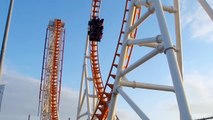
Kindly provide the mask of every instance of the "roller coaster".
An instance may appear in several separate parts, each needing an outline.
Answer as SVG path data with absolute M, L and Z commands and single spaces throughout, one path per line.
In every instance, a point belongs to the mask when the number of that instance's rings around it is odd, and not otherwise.
M 62 76 L 63 60 L 65 36 L 64 23 L 59 19 L 55 19 L 54 21 L 50 21 L 48 27 L 46 31 L 46 35 L 44 49 L 43 60 L 41 76 L 39 99 L 38 113 L 39 112 L 40 114 L 40 120 L 59 120 L 59 110 L 60 96 L 61 90 Z
M 192 118 L 185 94 L 183 83 L 182 46 L 182 40 L 180 24 L 180 6 L 179 0 L 173 0 L 173 5 L 169 6 L 164 5 L 160 0 L 126 0 L 125 3 L 124 12 L 117 44 L 113 59 L 108 76 L 105 82 L 102 77 L 100 67 L 98 46 L 102 38 L 104 26 L 104 19 L 100 17 L 100 12 L 102 0 L 92 0 L 91 11 L 88 26 L 83 64 L 80 89 L 76 120 L 86 119 L 89 120 L 119 120 L 119 116 L 116 116 L 117 98 L 120 94 L 141 119 L 146 120 L 150 119 L 136 104 L 122 88 L 127 87 L 168 92 L 175 94 L 178 105 L 181 120 L 191 120 Z M 63 61 L 64 37 L 65 35 L 64 24 L 61 20 L 57 19 L 55 21 L 51 21 L 48 26 L 46 35 L 42 69 L 39 99 L 39 104 L 40 120 L 59 120 L 59 107 L 61 88 L 62 71 Z M 125 76 L 129 73 L 161 53 L 164 53 L 167 60 L 172 80 L 173 86 L 155 84 L 151 83 L 146 83 L 139 81 L 132 81 Z M 160 33 L 152 37 L 146 38 L 141 38 L 137 36 L 139 29 L 145 20 L 147 20 L 152 14 L 156 14 Z M 134 62 L 130 62 L 134 46 L 138 46 L 144 48 L 149 48 L 149 52 Z M 171 37 L 169 26 L 166 19 L 165 12 L 174 15 L 175 33 L 175 37 Z M 82 108 L 86 103 L 86 111 Z M 204 2 L 200 1 L 203 6 L 205 6 Z
M 181 37 L 180 22 L 179 18 L 180 14 L 179 2 L 178 0 L 174 0 L 173 6 L 166 6 L 162 4 L 160 0 L 126 0 L 123 18 L 119 36 L 116 49 L 109 73 L 105 85 L 101 75 L 98 50 L 98 45 L 101 40 L 97 40 L 90 36 L 90 34 L 87 35 L 84 57 L 82 75 L 80 90 L 78 107 L 77 114 L 77 120 L 83 119 L 100 120 L 118 120 L 119 118 L 116 114 L 116 110 L 117 98 L 120 94 L 138 115 L 141 119 L 145 120 L 149 120 L 149 118 L 134 102 L 125 92 L 122 87 L 129 87 L 147 89 L 170 92 L 175 93 L 180 113 L 181 119 L 186 120 L 192 119 L 191 115 L 185 95 L 184 89 L 182 84 L 183 80 L 182 73 L 182 52 Z M 152 59 L 160 53 L 164 53 L 166 57 L 168 62 L 173 84 L 173 86 L 162 85 L 131 81 L 126 77 L 127 74 L 146 62 L 150 59 Z M 154 13 L 156 14 L 158 23 L 159 24 L 160 34 L 153 37 L 147 38 L 137 38 L 137 33 L 138 29 L 145 20 Z M 147 47 L 152 49 L 149 53 L 143 56 L 135 62 L 129 65 L 133 49 L 135 45 L 142 47 Z M 92 0 L 91 12 L 89 21 L 100 19 L 100 14 L 101 0 Z M 175 43 L 172 39 L 169 31 L 167 22 L 166 21 L 165 12 L 172 14 L 174 14 L 175 24 Z M 83 112 L 82 107 L 85 102 L 87 110 Z M 93 73 L 90 77 L 89 73 Z M 89 30 L 91 27 L 89 23 Z M 146 11 L 141 14 L 143 9 L 143 11 Z
M 104 19 L 100 17 L 100 12 L 102 0 L 92 0 L 90 16 L 88 23 L 88 29 L 86 39 L 80 88 L 76 120 L 119 120 L 119 117 L 116 113 L 118 98 L 119 94 L 124 99 L 141 119 L 146 120 L 150 119 L 148 115 L 138 106 L 124 90 L 125 87 L 168 92 L 175 94 L 177 102 L 181 120 L 192 120 L 192 118 L 185 94 L 183 83 L 182 45 L 182 38 L 180 24 L 180 5 L 179 0 L 173 0 L 173 5 L 169 6 L 165 5 L 159 0 L 125 0 L 124 12 L 121 24 L 121 27 L 115 51 L 107 79 L 103 80 L 101 73 L 99 58 L 99 44 L 101 41 L 103 35 L 104 25 Z M 38 112 L 40 115 L 40 120 L 60 120 L 59 111 L 62 78 L 63 60 L 64 52 L 65 34 L 64 23 L 59 19 L 55 19 L 54 21 L 50 21 L 46 31 L 41 78 L 40 87 Z M 131 78 L 127 78 L 127 74 L 133 71 L 137 68 L 161 53 L 163 53 L 166 58 L 171 77 L 172 86 L 149 83 L 145 83 L 138 80 L 133 82 Z M 138 29 L 143 25 L 144 21 L 154 14 L 156 15 L 158 26 L 160 33 L 154 36 L 146 38 L 137 37 L 141 29 Z M 142 56 L 136 55 L 141 57 L 134 62 L 130 62 L 131 58 L 134 57 L 132 53 L 135 46 L 145 49 L 149 52 Z M 213 11 L 204 0 L 199 0 L 199 1 L 210 17 L 213 21 Z M 167 19 L 164 13 L 168 13 L 174 15 L 174 29 L 171 30 L 170 24 L 166 22 L 172 19 Z M 169 31 L 175 31 L 174 38 Z M 198 119 L 200 120 L 212 119 L 212 117 Z M 87 110 L 83 109 L 84 106 Z M 30 114 L 28 118 L 30 120 Z M 4 46 L 3 47 L 3 53 L 4 51 Z

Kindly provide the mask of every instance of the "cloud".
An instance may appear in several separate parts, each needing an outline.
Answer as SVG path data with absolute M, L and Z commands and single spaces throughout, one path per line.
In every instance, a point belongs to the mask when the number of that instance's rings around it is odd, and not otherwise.
M 3 99 L 2 110 L 0 113 L 0 120 L 23 120 L 27 119 L 28 115 L 30 114 L 32 120 L 39 120 L 39 117 L 37 115 L 38 95 L 39 87 L 39 80 L 19 74 L 15 72 L 10 71 L 3 75 L 3 79 L 6 86 Z M 209 71 L 204 73 L 197 71 L 186 72 L 185 77 L 184 84 L 188 101 L 190 106 L 193 118 L 201 118 L 207 116 L 212 116 L 213 106 L 213 80 L 210 78 L 213 78 L 213 71 Z M 172 118 L 174 120 L 178 120 L 178 116 L 179 118 L 177 103 L 174 94 L 167 99 L 162 100 L 159 96 L 159 102 L 154 104 L 148 108 L 142 108 L 142 110 L 146 110 L 145 113 L 148 113 L 148 117 L 155 119 L 161 119 L 168 120 Z M 78 100 L 78 91 L 71 90 L 67 88 L 63 88 L 61 96 L 60 117 L 63 120 L 67 120 L 70 116 L 71 120 L 75 120 Z M 128 120 L 132 119 L 137 120 L 141 119 L 131 110 L 123 107 L 118 109 L 117 114 L 120 119 L 124 120 Z M 141 102 L 139 99 L 139 106 Z
M 140 117 L 136 114 L 127 110 L 122 109 L 118 109 L 117 114 L 118 118 L 121 120 L 140 120 Z
M 69 116 L 71 120 L 75 120 L 76 118 L 77 113 L 78 97 L 78 92 L 76 91 L 71 90 L 67 88 L 62 88 L 61 100 L 60 105 L 60 118 L 61 120 L 65 120 L 69 118 Z
M 181 13 L 182 17 L 181 22 L 182 20 L 183 31 L 189 31 L 190 40 L 191 39 L 196 39 L 201 40 L 207 42 L 213 42 L 213 22 L 210 18 L 205 11 L 198 2 L 199 1 L 189 0 L 184 0 L 186 1 L 181 1 Z M 209 2 L 210 5 L 213 5 L 212 2 Z
M 201 73 L 197 71 L 193 71 L 187 74 L 186 74 L 185 78 L 186 90 L 188 94 L 188 98 L 192 111 L 192 112 L 194 115 L 195 116 L 201 116 L 199 117 L 208 116 L 213 116 L 213 112 L 212 114 L 213 108 L 213 79 L 212 81 L 213 75 L 213 71 L 209 71 L 205 73 Z
M 3 78 L 3 82 L 6 86 L 4 93 L 3 101 L 2 105 L 2 109 L 0 113 L 0 120 L 27 120 L 29 114 L 32 115 L 30 116 L 31 120 L 40 120 L 39 116 L 37 116 L 39 87 L 40 81 L 31 77 L 26 76 L 20 74 L 15 71 L 11 71 L 8 69 L 6 69 L 7 72 L 4 73 Z M 63 87 L 62 89 L 60 107 L 60 119 L 62 120 L 66 120 L 70 117 L 71 120 L 77 119 L 76 118 L 77 113 L 78 97 L 78 91 L 76 91 L 66 88 Z M 125 109 L 118 109 L 117 114 L 121 120 L 128 120 L 132 119 L 136 120 L 140 120 L 140 118 L 133 113 L 129 113 L 129 111 Z M 85 108 L 83 108 L 82 112 L 85 112 Z M 85 107 L 85 103 L 84 106 L 82 107 Z
M 18 74 L 18 73 L 10 71 L 3 75 L 3 81 L 6 85 L 3 100 L 1 113 L 0 111 L 0 119 L 3 120 L 25 120 L 27 119 L 29 114 L 31 115 L 31 119 L 34 120 L 39 120 L 39 118 L 37 115 L 38 100 L 39 88 L 39 80 L 33 78 Z M 62 88 L 61 100 L 60 109 L 60 118 L 63 120 L 67 120 L 70 116 L 71 120 L 75 119 L 77 107 L 77 102 L 78 92 L 66 88 Z
M 184 84 L 185 90 L 190 108 L 191 108 L 191 112 L 194 119 L 197 118 L 199 118 L 213 116 L 213 112 L 212 114 L 213 108 L 213 80 L 210 78 L 213 78 L 213 71 L 205 72 L 207 73 L 202 73 L 198 71 L 192 71 L 185 74 Z M 167 106 L 165 110 L 168 112 L 175 113 L 173 112 L 178 112 L 177 105 L 177 104 L 169 102 L 168 102 Z

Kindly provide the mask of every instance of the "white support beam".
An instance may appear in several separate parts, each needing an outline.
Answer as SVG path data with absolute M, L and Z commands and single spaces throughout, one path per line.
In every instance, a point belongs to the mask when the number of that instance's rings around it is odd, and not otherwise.
M 163 6 L 163 10 L 170 13 L 176 13 L 177 12 L 177 8 L 176 10 L 173 6 Z
M 89 114 L 86 112 L 84 113 L 80 115 L 79 115 L 77 119 L 81 119 L 80 118 L 85 116 Z
M 198 0 L 204 9 L 212 20 L 213 22 L 213 10 L 207 2 L 206 0 Z
M 162 41 L 162 39 L 160 35 L 155 36 L 157 37 L 153 37 L 141 39 L 128 39 L 127 41 L 127 45 L 137 45 L 142 46 L 147 43 L 161 43 Z
M 149 0 L 146 0 L 146 2 L 144 2 L 141 0 L 137 0 L 134 2 L 135 6 L 140 7 L 138 6 L 143 5 L 147 4 L 146 5 L 150 4 L 148 8 L 148 11 L 147 12 L 143 14 L 144 15 L 140 17 L 135 23 L 134 25 L 133 23 L 133 25 L 129 27 L 129 29 L 128 33 L 130 33 L 135 29 L 147 19 L 150 15 L 154 13 L 155 9 L 151 4 Z M 177 8 L 176 10 L 173 6 L 163 6 L 163 10 L 168 12 L 171 13 L 175 13 L 177 12 Z
M 151 5 L 150 0 L 135 0 L 134 3 L 134 5 L 138 7 L 141 6 L 150 7 Z
M 174 4 L 175 10 L 176 8 L 178 12 L 177 12 L 174 14 L 175 18 L 175 28 L 176 40 L 176 44 L 177 54 L 176 52 L 177 56 L 177 60 L 181 74 L 182 78 L 183 76 L 183 64 L 182 60 L 183 62 L 182 47 L 182 35 L 181 28 L 180 9 L 180 4 L 179 0 L 174 0 Z
M 174 7 L 172 6 L 163 6 L 159 0 L 129 0 L 126 10 L 128 15 L 125 14 L 125 20 L 123 24 L 125 24 L 125 31 L 122 27 L 122 33 L 124 33 L 122 37 L 122 47 L 120 51 L 119 55 L 119 60 L 116 67 L 117 68 L 115 78 L 114 85 L 111 98 L 109 105 L 109 112 L 106 120 L 116 120 L 116 115 L 118 95 L 120 94 L 127 102 L 139 116 L 142 120 L 150 120 L 143 112 L 123 90 L 122 87 L 129 87 L 146 89 L 170 92 L 174 92 L 176 95 L 181 116 L 181 120 L 187 120 L 191 119 L 190 112 L 188 109 L 187 102 L 185 97 L 183 88 L 182 83 L 182 78 L 180 72 L 182 68 L 181 68 L 178 59 L 178 54 L 181 55 L 181 40 L 180 25 L 179 16 L 179 5 L 177 8 L 177 4 L 174 3 Z M 125 75 L 132 71 L 139 66 L 151 59 L 159 53 L 163 52 L 163 50 L 166 55 L 170 70 L 174 86 L 161 85 L 131 81 L 125 80 Z M 139 27 L 154 12 L 156 12 L 161 34 L 157 37 L 153 37 L 142 39 L 131 39 L 130 34 L 137 31 L 134 30 Z M 88 105 L 93 103 L 93 105 L 87 106 L 87 110 L 85 114 L 78 113 L 87 117 L 87 115 L 91 117 L 85 119 L 91 119 L 92 114 L 95 110 L 93 106 L 97 106 L 96 102 L 98 101 L 97 97 L 97 93 L 93 91 L 93 95 L 89 91 L 91 87 L 90 81 L 94 81 L 88 76 L 87 67 L 85 67 L 85 78 L 86 90 L 85 101 Z M 127 55 L 129 54 L 128 51 L 130 45 L 136 45 L 149 47 L 153 47 L 154 49 L 126 68 Z M 173 46 L 172 41 L 169 35 L 168 27 L 166 26 L 164 12 L 175 13 L 175 23 L 177 51 Z M 138 10 L 143 6 L 147 7 L 143 13 L 139 19 L 138 18 L 140 12 Z M 85 55 L 85 60 L 89 60 L 90 58 L 88 50 Z M 142 29 L 138 29 L 138 32 Z M 175 2 L 180 1 L 174 0 Z M 87 46 L 87 51 L 89 48 Z M 100 111 L 97 112 L 100 113 Z
M 154 42 L 153 42 L 151 43 L 143 43 L 139 45 L 140 47 L 143 46 L 153 48 L 159 47 L 158 46 L 162 44 Z
M 94 96 L 92 100 L 93 104 L 92 106 L 93 110 L 92 108 L 93 111 L 92 112 L 93 114 L 95 110 L 97 105 L 98 96 L 96 90 L 95 86 L 94 88 L 93 86 L 93 95 L 97 96 L 95 98 Z
M 153 13 L 154 13 L 154 8 L 153 7 L 149 7 L 147 12 L 136 21 L 135 24 L 133 24 L 130 28 L 129 26 L 129 31 L 128 32 L 130 33 L 135 29 L 144 21 Z
M 162 85 L 158 85 L 154 84 L 144 83 L 134 81 L 130 81 L 122 80 L 119 82 L 121 86 L 129 87 L 136 88 L 140 88 L 154 90 L 165 91 L 170 92 L 174 92 L 174 87 L 170 86 Z
M 78 104 L 77 115 L 76 120 L 78 120 L 82 117 L 79 116 L 83 116 L 79 114 L 82 112 L 82 107 L 84 102 L 86 103 L 87 111 L 86 113 L 90 113 L 90 107 L 91 109 L 90 105 L 89 90 L 89 83 L 87 82 L 92 81 L 92 78 L 88 76 L 88 66 L 89 68 L 88 63 L 89 63 L 88 60 L 90 59 L 89 52 L 89 38 L 90 37 L 86 36 L 86 44 L 85 46 L 84 57 L 82 70 L 81 83 L 80 88 L 79 99 Z M 90 115 L 88 115 L 88 119 L 90 119 Z M 83 92 L 84 90 L 84 94 Z
M 87 59 L 90 59 L 90 56 L 88 55 L 84 57 Z
M 76 120 L 78 120 L 78 116 L 80 115 L 81 110 L 85 97 L 86 92 L 84 90 L 84 94 L 83 92 L 83 88 L 85 83 L 84 78 L 85 80 L 85 71 L 86 67 L 85 69 L 85 64 L 83 64 L 82 74 L 81 79 L 80 90 L 79 94 L 78 107 L 77 115 Z
M 162 6 L 161 0 L 152 0 L 154 6 L 156 11 L 156 14 L 158 22 L 162 36 L 165 49 L 164 53 L 165 53 L 167 57 L 167 61 L 169 65 L 171 76 L 172 78 L 175 91 L 178 104 L 179 110 L 180 110 L 181 118 L 183 120 L 190 120 L 192 119 L 191 115 L 186 98 L 185 93 L 183 86 L 181 73 L 180 72 L 175 54 L 175 52 L 169 32 L 165 18 L 165 17 Z
M 122 89 L 121 87 L 118 87 L 117 90 L 120 94 L 132 108 L 138 115 L 142 120 L 150 120 L 146 115 L 133 101 Z
M 134 4 L 135 4 L 136 7 L 139 7 L 144 6 L 148 8 L 152 6 L 152 2 L 151 4 L 150 0 L 135 0 Z M 163 6 L 163 10 L 170 13 L 176 13 L 177 12 L 177 8 L 176 10 L 173 6 Z
M 80 105 L 78 107 L 78 113 L 79 111 L 78 115 L 79 115 L 81 110 L 82 110 L 82 108 L 85 98 L 86 94 L 86 90 L 85 89 L 82 100 L 80 101 Z
M 144 63 L 148 60 L 152 58 L 157 55 L 157 54 L 162 52 L 164 49 L 164 47 L 162 46 L 158 46 L 158 47 L 154 49 L 150 52 L 138 60 L 127 68 L 122 71 L 121 70 L 120 76 L 123 76 L 134 69 L 140 65 Z
M 118 94 L 116 94 L 116 88 L 115 90 L 114 88 L 118 86 L 120 79 L 119 75 L 118 75 L 123 68 L 124 60 L 127 48 L 126 42 L 129 37 L 129 26 L 131 25 L 133 18 L 133 14 L 135 11 L 136 10 L 134 6 L 134 2 L 132 1 L 130 1 L 129 6 L 130 4 L 129 9 L 128 16 L 127 20 L 124 34 L 123 41 L 124 45 L 123 43 L 122 46 L 119 60 L 117 69 L 116 74 L 116 79 L 115 77 L 113 92 L 114 94 L 112 94 L 111 99 L 109 106 L 109 111 L 107 120 L 113 120 L 115 118 L 115 114 L 117 105 L 117 102 Z
M 89 94 L 89 97 L 93 98 L 97 98 L 97 95 Z
M 86 79 L 89 81 L 93 81 L 93 78 L 89 77 Z
M 85 85 L 86 89 L 86 93 L 87 99 L 86 98 L 87 105 L 88 119 L 90 119 L 91 118 L 90 113 L 91 113 L 90 110 L 91 112 L 90 99 L 89 98 L 90 90 L 88 81 L 86 79 L 85 83 L 87 83 Z M 88 78 L 86 77 L 88 76 L 86 72 L 85 74 L 85 78 Z M 87 69 L 86 71 L 88 71 Z

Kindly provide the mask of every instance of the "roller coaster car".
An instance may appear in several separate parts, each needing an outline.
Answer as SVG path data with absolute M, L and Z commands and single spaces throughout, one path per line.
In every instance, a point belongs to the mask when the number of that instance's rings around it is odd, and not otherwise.
M 104 19 L 94 18 L 95 19 L 91 19 L 88 24 L 89 26 L 88 34 L 89 36 L 89 40 L 92 41 L 96 41 L 100 42 L 101 39 L 103 34 L 103 25 Z

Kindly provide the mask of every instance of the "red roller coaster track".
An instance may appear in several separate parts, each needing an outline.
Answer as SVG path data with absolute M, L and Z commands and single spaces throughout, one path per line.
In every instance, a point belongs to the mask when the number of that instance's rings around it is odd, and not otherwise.
M 59 114 L 58 116 L 60 98 L 61 86 L 62 74 L 64 46 L 64 24 L 61 20 L 57 19 L 53 22 L 51 21 L 48 27 L 46 37 L 44 51 L 43 61 L 41 77 L 40 89 L 39 100 L 39 108 L 41 109 L 40 114 L 41 112 L 41 120 L 58 120 L 59 118 Z
M 94 84 L 96 88 L 99 99 L 100 98 L 102 94 L 104 89 L 104 85 L 103 84 L 101 75 L 99 62 L 98 51 L 98 42 L 96 41 L 90 41 L 90 54 L 92 73 Z M 94 19 L 99 18 L 99 14 L 100 10 L 101 0 L 93 0 L 93 4 L 92 2 L 93 7 L 92 8 L 91 19 Z
M 99 62 L 98 49 L 98 42 L 94 41 L 90 41 L 90 56 L 93 80 L 96 91 L 97 92 L 99 101 L 94 113 L 93 114 L 92 119 L 104 120 L 106 119 L 108 114 L 109 108 L 108 104 L 109 104 L 111 98 L 114 80 L 116 76 L 113 69 L 117 69 L 118 63 L 116 63 L 116 58 L 117 60 L 120 56 L 119 51 L 120 53 L 119 49 L 122 45 L 122 44 L 121 40 L 124 34 L 124 27 L 127 21 L 128 20 L 126 20 L 129 9 L 128 7 L 131 0 L 126 0 L 125 8 L 124 13 L 122 24 L 118 41 L 116 49 L 113 60 L 110 70 L 105 86 L 104 87 L 101 75 Z M 101 3 L 101 0 L 93 0 L 92 3 L 91 19 L 94 18 L 98 18 L 99 16 L 100 7 Z M 127 49 L 128 52 L 127 52 L 125 64 L 123 67 L 127 67 L 130 60 L 131 55 L 133 48 L 133 46 L 129 46 Z M 133 23 L 140 17 L 140 13 L 141 9 L 139 8 L 135 8 L 134 12 L 134 16 L 131 24 L 135 24 Z M 137 29 L 131 33 L 130 36 L 131 38 L 135 38 L 136 37 Z

